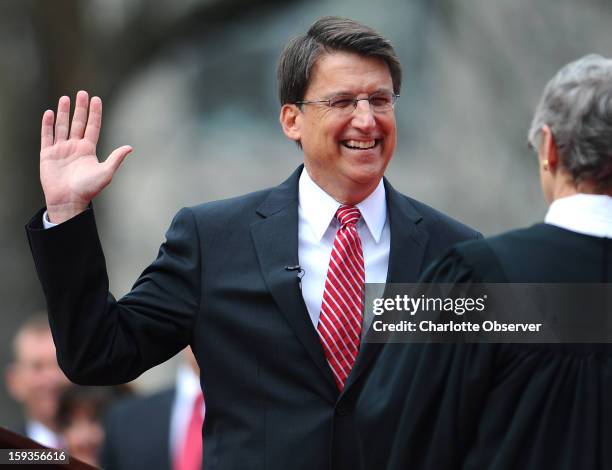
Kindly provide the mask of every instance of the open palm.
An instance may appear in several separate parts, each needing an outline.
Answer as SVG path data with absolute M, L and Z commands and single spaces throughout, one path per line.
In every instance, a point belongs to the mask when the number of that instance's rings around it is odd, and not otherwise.
M 93 97 L 90 102 L 87 92 L 79 91 L 76 97 L 75 109 L 71 127 L 69 122 L 70 100 L 67 96 L 60 97 L 56 118 L 50 109 L 43 114 L 41 130 L 40 175 L 50 221 L 57 223 L 63 222 L 83 211 L 94 197 L 101 192 L 103 188 L 109 184 L 114 174 L 124 159 L 132 150 L 130 146 L 123 146 L 114 150 L 104 162 L 99 161 L 96 154 L 96 148 L 100 132 L 102 116 L 102 101 L 97 97 Z

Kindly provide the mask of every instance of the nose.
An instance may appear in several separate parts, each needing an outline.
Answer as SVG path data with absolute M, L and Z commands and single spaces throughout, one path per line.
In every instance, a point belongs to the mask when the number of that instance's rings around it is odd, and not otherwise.
M 357 101 L 352 117 L 352 126 L 364 132 L 368 132 L 372 130 L 376 127 L 376 122 L 375 117 L 370 105 L 369 101 L 366 99 L 362 99 Z

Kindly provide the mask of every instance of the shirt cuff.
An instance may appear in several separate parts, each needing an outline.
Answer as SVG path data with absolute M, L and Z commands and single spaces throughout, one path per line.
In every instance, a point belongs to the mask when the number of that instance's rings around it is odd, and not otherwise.
M 48 214 L 46 210 L 45 211 L 43 215 L 43 225 L 44 229 L 48 229 L 56 226 L 59 225 L 48 220 Z

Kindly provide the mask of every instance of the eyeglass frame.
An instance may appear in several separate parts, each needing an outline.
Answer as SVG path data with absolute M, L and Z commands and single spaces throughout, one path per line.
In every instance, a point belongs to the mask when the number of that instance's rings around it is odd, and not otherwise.
M 346 109 L 350 109 L 350 107 L 343 108 L 341 107 L 334 107 L 331 101 L 337 98 L 347 96 L 341 101 L 352 101 L 353 108 L 351 112 L 357 109 L 357 105 L 359 101 L 366 100 L 373 112 L 382 112 L 389 111 L 394 109 L 395 104 L 400 96 L 399 94 L 391 93 L 390 92 L 391 98 L 390 108 L 378 111 L 375 111 L 370 101 L 374 97 L 381 94 L 381 92 L 377 92 L 365 98 L 357 98 L 355 97 L 349 98 L 349 95 L 344 95 L 340 94 L 324 100 L 307 100 L 297 101 L 293 104 L 299 105 L 318 104 L 326 104 L 330 109 L 334 109 L 340 111 Z

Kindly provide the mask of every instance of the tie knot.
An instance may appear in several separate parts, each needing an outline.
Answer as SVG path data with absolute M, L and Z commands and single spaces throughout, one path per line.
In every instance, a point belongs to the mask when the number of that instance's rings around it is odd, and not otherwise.
M 354 206 L 349 206 L 343 205 L 338 209 L 336 213 L 336 217 L 342 227 L 349 224 L 356 224 L 361 216 L 359 209 Z

